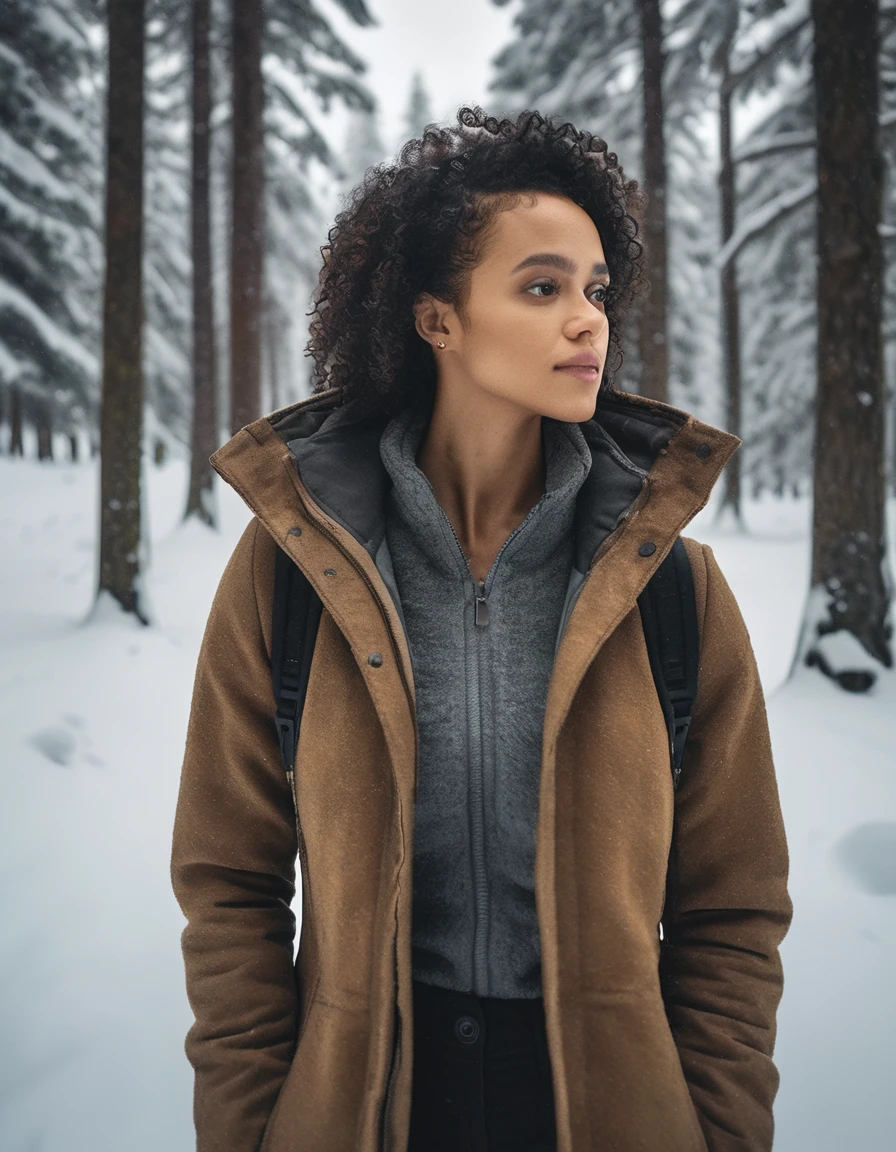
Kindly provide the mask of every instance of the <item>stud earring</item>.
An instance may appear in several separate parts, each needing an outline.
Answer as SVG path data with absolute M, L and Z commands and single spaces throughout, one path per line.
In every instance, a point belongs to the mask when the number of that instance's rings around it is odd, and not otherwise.
M 444 348 L 446 347 L 445 343 L 441 341 L 437 341 L 437 344 L 439 348 Z

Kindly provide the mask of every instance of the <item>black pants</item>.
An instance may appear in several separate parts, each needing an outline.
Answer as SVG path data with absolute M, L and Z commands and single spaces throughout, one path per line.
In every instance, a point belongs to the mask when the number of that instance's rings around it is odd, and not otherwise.
M 542 1000 L 484 998 L 414 982 L 414 1037 L 412 1107 L 408 1152 L 554 1152 L 556 1145 L 553 1093 Z

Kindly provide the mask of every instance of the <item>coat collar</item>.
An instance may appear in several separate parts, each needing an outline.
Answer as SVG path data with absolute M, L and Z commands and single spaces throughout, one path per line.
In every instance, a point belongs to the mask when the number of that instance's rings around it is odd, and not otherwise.
M 593 418 L 579 424 L 592 453 L 592 466 L 578 493 L 575 516 L 574 593 L 569 599 L 572 610 L 557 653 L 559 682 L 566 687 L 556 702 L 558 724 L 570 700 L 569 692 L 614 626 L 629 609 L 688 522 L 704 507 L 725 464 L 740 444 L 739 438 L 703 422 L 684 410 L 635 394 L 613 392 L 600 398 Z M 388 420 L 384 417 L 360 421 L 348 419 L 335 390 L 327 390 L 251 422 L 210 456 L 211 465 L 241 496 L 276 541 L 304 569 L 324 603 L 360 648 L 376 647 L 373 618 L 361 608 L 364 594 L 357 582 L 335 585 L 323 575 L 340 553 L 349 559 L 361 582 L 374 591 L 395 647 L 408 700 L 414 699 L 410 657 L 404 627 L 374 559 L 385 534 L 385 498 L 391 481 L 380 457 L 379 438 Z M 645 555 L 639 550 L 645 543 L 654 545 Z M 301 543 L 296 539 L 300 528 L 306 531 Z M 599 564 L 601 576 L 589 578 Z M 551 718 L 551 697 L 545 722 Z
M 592 465 L 578 494 L 575 517 L 575 567 L 585 574 L 605 541 L 624 519 L 647 484 L 661 479 L 665 496 L 677 488 L 685 523 L 704 505 L 722 468 L 741 442 L 737 437 L 704 423 L 681 409 L 633 394 L 615 392 L 599 399 L 594 417 L 579 424 L 592 455 Z M 347 419 L 332 389 L 259 419 L 245 429 L 256 439 L 269 428 L 286 444 L 308 492 L 324 512 L 344 528 L 374 558 L 384 538 L 386 498 L 392 482 L 382 462 L 379 443 L 389 417 L 382 416 L 361 421 Z M 239 454 L 234 440 L 213 455 L 212 463 L 225 479 Z
M 297 468 L 304 488 L 327 517 L 340 526 L 374 559 L 384 537 L 386 497 L 392 482 L 380 456 L 379 441 L 389 417 L 352 420 L 338 404 L 338 392 L 330 389 L 271 413 L 247 425 L 209 458 L 214 468 L 239 493 L 281 544 L 294 520 L 295 488 L 283 483 L 283 466 Z M 579 424 L 592 455 L 592 465 L 578 493 L 575 517 L 575 568 L 586 573 L 611 535 L 641 504 L 649 487 L 651 503 L 669 509 L 662 543 L 670 547 L 675 537 L 706 503 L 716 479 L 741 442 L 738 437 L 703 422 L 682 409 L 631 393 L 613 392 L 599 399 L 594 417 Z

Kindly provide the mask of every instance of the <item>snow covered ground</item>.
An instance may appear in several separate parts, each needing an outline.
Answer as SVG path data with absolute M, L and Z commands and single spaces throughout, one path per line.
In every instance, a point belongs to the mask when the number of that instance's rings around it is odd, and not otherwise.
M 192 1074 L 183 1054 L 183 1038 L 192 1018 L 184 992 L 179 937 L 183 921 L 170 889 L 168 870 L 171 831 L 195 662 L 208 609 L 220 573 L 249 514 L 232 490 L 221 485 L 222 534 L 179 524 L 188 479 L 182 460 L 148 468 L 151 568 L 147 579 L 156 625 L 148 630 L 111 616 L 84 625 L 95 585 L 98 463 L 41 463 L 0 458 L 0 784 L 4 795 L 0 866 L 4 913 L 0 950 L 0 1148 L 8 1152 L 186 1152 L 193 1147 L 191 1108 Z M 850 697 L 807 670 L 785 685 L 808 576 L 808 503 L 765 501 L 748 505 L 749 537 L 719 533 L 706 509 L 687 532 L 711 543 L 747 618 L 769 702 L 779 782 L 790 847 L 795 920 L 783 947 L 785 982 L 776 1055 L 782 1078 L 776 1109 L 776 1152 L 890 1152 L 896 1145 L 894 1108 L 896 992 L 896 676 L 888 675 L 868 697 Z

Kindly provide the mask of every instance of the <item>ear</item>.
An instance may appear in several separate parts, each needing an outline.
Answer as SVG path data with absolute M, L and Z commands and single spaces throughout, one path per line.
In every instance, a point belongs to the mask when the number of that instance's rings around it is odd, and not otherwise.
M 438 339 L 444 339 L 449 333 L 449 328 L 445 321 L 451 306 L 428 293 L 421 293 L 415 302 L 413 308 L 415 319 L 415 327 L 419 335 L 433 346 Z

